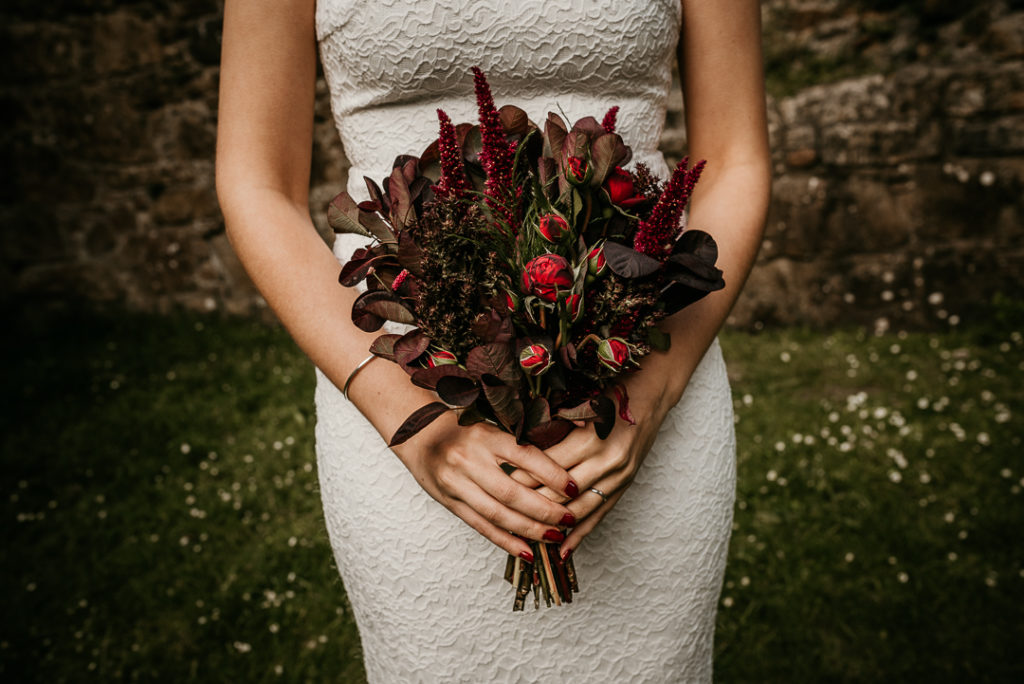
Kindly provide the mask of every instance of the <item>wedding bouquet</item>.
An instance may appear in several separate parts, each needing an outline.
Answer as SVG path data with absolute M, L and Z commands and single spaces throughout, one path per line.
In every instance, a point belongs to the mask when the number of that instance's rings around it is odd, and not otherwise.
M 329 203 L 328 220 L 335 232 L 360 234 L 373 239 L 344 265 L 338 281 L 345 286 L 367 285 L 352 307 L 353 322 L 367 332 L 378 331 L 387 320 L 415 326 L 405 334 L 381 334 L 369 351 L 402 367 L 415 385 L 434 391 L 439 398 L 411 414 L 391 438 L 391 447 L 404 442 L 446 411 L 456 411 L 461 426 L 486 421 L 541 449 L 555 445 L 581 421 L 592 422 L 599 438 L 606 439 L 618 418 L 633 424 L 625 388 L 616 381 L 639 368 L 644 355 L 669 348 L 669 336 L 657 327 L 660 320 L 724 285 L 713 238 L 702 230 L 682 229 L 684 209 L 705 164 L 679 164 L 666 184 L 641 163 L 626 171 L 632 152 L 615 131 L 618 107 L 611 107 L 600 122 L 588 116 L 569 127 L 560 116 L 550 112 L 542 130 L 514 105 L 496 108 L 484 74 L 473 68 L 480 124 L 455 124 L 439 109 L 440 135 L 419 157 L 400 155 L 381 185 L 366 177 L 370 200 L 357 203 L 344 191 Z M 563 562 L 553 545 L 531 541 L 535 562 L 510 557 L 505 576 L 516 588 L 514 610 L 521 610 L 531 589 L 535 605 L 570 602 L 578 586 L 571 560 Z

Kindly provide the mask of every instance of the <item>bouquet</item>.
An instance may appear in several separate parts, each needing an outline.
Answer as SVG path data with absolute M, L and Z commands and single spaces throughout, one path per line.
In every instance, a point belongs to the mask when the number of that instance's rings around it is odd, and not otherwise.
M 367 285 L 353 305 L 352 319 L 363 331 L 377 332 L 387 320 L 415 326 L 405 334 L 381 334 L 369 351 L 401 366 L 415 385 L 434 391 L 438 399 L 412 413 L 391 438 L 390 446 L 401 444 L 446 411 L 456 411 L 461 426 L 486 421 L 541 449 L 555 445 L 581 421 L 592 422 L 599 438 L 607 438 L 618 418 L 632 424 L 627 392 L 617 380 L 639 369 L 644 355 L 670 347 L 659 321 L 724 285 L 713 238 L 701 230 L 683 229 L 684 211 L 705 164 L 681 162 L 665 183 L 641 163 L 626 171 L 632 152 L 615 130 L 618 107 L 611 107 L 600 122 L 589 116 L 570 125 L 551 112 L 541 129 L 517 106 L 496 107 L 484 73 L 473 68 L 480 123 L 455 125 L 439 108 L 439 136 L 419 157 L 401 155 L 382 184 L 365 178 L 370 200 L 357 203 L 344 191 L 330 202 L 327 219 L 336 232 L 361 234 L 373 240 L 345 264 L 338 279 L 343 286 Z M 571 559 L 563 562 L 553 545 L 531 541 L 535 562 L 509 557 L 505 575 L 516 589 L 513 610 L 521 610 L 531 590 L 535 605 L 570 602 L 578 586 Z

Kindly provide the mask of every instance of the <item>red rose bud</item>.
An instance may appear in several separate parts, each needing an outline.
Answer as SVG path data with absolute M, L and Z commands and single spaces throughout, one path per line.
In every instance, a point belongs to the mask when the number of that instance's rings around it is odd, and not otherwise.
M 578 320 L 582 311 L 582 294 L 572 294 L 566 298 L 566 307 L 569 313 L 570 321 L 575 322 Z
M 634 196 L 634 187 L 631 175 L 626 170 L 616 166 L 609 176 L 606 182 L 606 188 L 613 204 L 619 205 L 628 200 Z
M 538 230 L 543 237 L 549 242 L 556 243 L 569 231 L 569 227 L 566 221 L 561 217 L 556 214 L 545 214 L 539 219 Z
M 519 362 L 524 371 L 528 374 L 535 377 L 543 374 L 550 368 L 553 362 L 549 350 L 541 344 L 533 344 L 524 347 L 520 354 Z
M 514 312 L 518 308 L 519 302 L 519 298 L 514 294 L 507 290 L 503 292 L 504 294 L 505 303 L 507 307 L 509 313 Z
M 622 367 L 631 359 L 631 355 L 628 344 L 622 338 L 613 337 L 600 341 L 597 352 L 598 358 L 601 364 L 613 371 L 617 372 L 621 371 Z
M 450 351 L 438 349 L 440 350 L 428 351 L 426 363 L 429 368 L 445 365 L 457 365 L 457 357 Z
M 570 156 L 568 162 L 567 177 L 570 182 L 576 185 L 582 185 L 589 181 L 591 174 L 591 169 L 585 158 L 575 156 Z
M 591 275 L 598 276 L 603 275 L 607 270 L 607 262 L 603 250 L 604 244 L 601 242 L 589 251 L 587 257 L 588 271 Z
M 528 262 L 522 275 L 522 292 L 533 294 L 546 302 L 555 302 L 558 298 L 558 291 L 571 288 L 573 281 L 572 271 L 567 260 L 557 254 L 543 254 L 533 259 Z

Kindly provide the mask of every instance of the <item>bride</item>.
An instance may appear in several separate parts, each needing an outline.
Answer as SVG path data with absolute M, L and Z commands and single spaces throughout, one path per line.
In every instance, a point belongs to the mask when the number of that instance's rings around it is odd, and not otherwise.
M 731 525 L 736 465 L 730 390 L 716 337 L 751 268 L 762 235 L 770 187 L 758 3 L 753 0 L 378 0 L 227 0 L 225 9 L 217 157 L 217 188 L 229 236 L 242 262 L 273 310 L 317 367 L 317 456 L 327 532 L 360 630 L 368 678 L 373 682 L 651 681 L 710 681 L 714 623 Z M 485 424 L 460 428 L 450 412 L 392 452 L 385 441 L 411 412 L 433 399 L 393 364 L 368 362 L 365 354 L 373 337 L 352 325 L 350 311 L 356 292 L 338 285 L 339 262 L 360 245 L 339 237 L 331 254 L 309 219 L 308 194 L 317 51 L 331 92 L 333 114 L 350 163 L 348 192 L 363 199 L 362 176 L 382 177 L 398 153 L 418 154 L 436 135 L 435 108 L 442 107 L 458 122 L 474 119 L 471 66 L 487 72 L 498 104 L 515 103 L 538 122 L 550 111 L 564 111 L 570 121 L 620 106 L 618 130 L 639 160 L 664 177 L 670 172 L 657 148 L 664 121 L 673 58 L 679 60 L 690 158 L 709 160 L 692 203 L 689 224 L 715 236 L 727 287 L 665 320 L 674 344 L 669 352 L 650 355 L 627 381 L 636 426 L 618 426 L 604 442 L 582 427 L 546 451 L 516 444 L 511 436 Z M 558 543 L 563 557 L 573 552 L 582 592 L 571 606 L 513 614 L 501 574 L 505 553 L 530 558 L 524 538 Z M 520 468 L 510 477 L 498 465 L 506 461 Z

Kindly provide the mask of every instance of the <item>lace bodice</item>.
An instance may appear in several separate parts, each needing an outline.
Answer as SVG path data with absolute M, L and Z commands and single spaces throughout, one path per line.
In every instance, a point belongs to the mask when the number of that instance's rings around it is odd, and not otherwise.
M 570 122 L 588 114 L 599 119 L 610 105 L 619 105 L 618 131 L 634 150 L 634 160 L 645 160 L 657 174 L 668 172 L 658 152 L 681 17 L 680 3 L 672 0 L 427 0 L 328 0 L 317 3 L 316 30 L 335 119 L 350 165 L 348 191 L 355 197 L 365 196 L 364 174 L 378 180 L 389 171 L 394 157 L 400 153 L 418 154 L 437 136 L 436 107 L 444 108 L 455 123 L 477 120 L 470 68 L 477 65 L 487 74 L 498 106 L 511 102 L 523 108 L 535 122 L 543 122 L 548 111 L 563 112 Z

